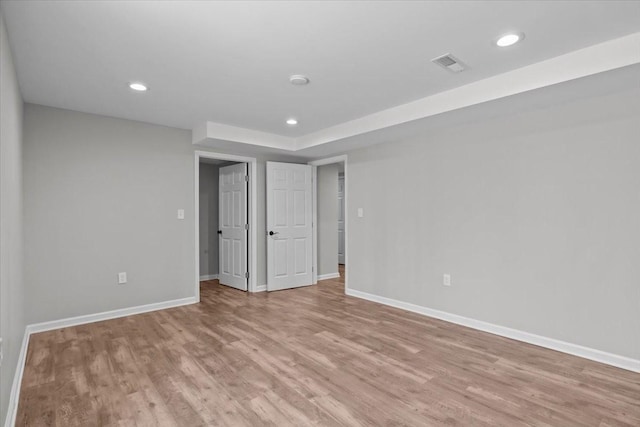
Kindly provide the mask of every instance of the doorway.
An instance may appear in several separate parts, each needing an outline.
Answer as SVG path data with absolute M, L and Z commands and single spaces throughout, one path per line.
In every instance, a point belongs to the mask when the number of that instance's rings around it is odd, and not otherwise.
M 266 162 L 267 180 L 266 214 L 267 234 L 267 291 L 273 291 L 317 284 L 319 280 L 331 280 L 339 285 L 346 292 L 348 272 L 346 268 L 348 258 L 347 159 L 346 155 L 309 162 L 305 165 L 292 163 Z
M 314 281 L 326 281 L 325 284 L 347 287 L 348 261 L 347 217 L 348 213 L 347 184 L 347 155 L 313 161 L 309 163 L 314 169 L 314 270 L 315 274 Z
M 200 151 L 195 151 L 195 240 L 196 299 L 200 300 L 200 281 L 217 280 L 224 285 L 251 292 L 256 292 L 257 251 L 256 242 L 257 207 L 256 200 L 256 178 L 257 163 L 255 158 Z
M 215 159 L 200 159 L 199 208 L 200 282 L 217 280 L 219 284 L 245 291 L 248 291 L 248 180 L 248 163 L 232 162 Z

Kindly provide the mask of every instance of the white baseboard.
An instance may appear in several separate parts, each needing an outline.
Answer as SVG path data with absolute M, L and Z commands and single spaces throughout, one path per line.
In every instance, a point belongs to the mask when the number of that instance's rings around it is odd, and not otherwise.
M 138 314 L 191 304 L 196 303 L 197 299 L 194 297 L 188 297 L 186 298 L 178 299 L 132 307 L 120 309 L 93 314 L 33 324 L 26 327 L 30 334 L 90 323 Z
M 614 354 L 591 348 L 501 326 L 437 310 L 368 293 L 346 288 L 345 293 L 351 296 L 402 309 L 427 316 L 501 336 L 573 355 L 631 371 L 640 373 L 640 360 Z
M 340 273 L 338 272 L 334 272 L 336 273 L 330 273 L 316 276 L 318 281 L 322 280 L 326 280 L 331 279 L 338 278 L 340 277 Z
M 200 276 L 199 280 L 202 281 L 216 280 L 220 277 L 219 276 L 218 274 L 214 274 L 212 275 L 204 275 Z
M 20 390 L 26 359 L 29 340 L 31 334 L 68 327 L 112 319 L 154 311 L 187 305 L 199 302 L 196 297 L 189 297 L 180 299 L 172 300 L 115 310 L 99 313 L 27 325 L 25 331 L 11 390 L 10 398 L 5 423 L 5 427 L 13 427 L 16 421 Z
M 265 292 L 267 290 L 267 286 L 265 285 L 260 285 L 256 287 L 255 291 L 253 291 L 254 293 L 261 292 Z
M 26 327 L 23 337 L 16 368 L 10 394 L 4 426 L 7 427 L 12 427 L 16 425 L 17 409 L 22 379 L 26 362 L 26 358 L 29 340 L 29 334 Z

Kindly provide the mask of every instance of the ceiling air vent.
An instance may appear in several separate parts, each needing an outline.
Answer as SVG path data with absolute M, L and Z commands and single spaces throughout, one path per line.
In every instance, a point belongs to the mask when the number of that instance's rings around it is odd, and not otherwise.
M 456 58 L 450 54 L 446 54 L 435 58 L 430 61 L 442 67 L 451 72 L 456 73 L 460 72 L 466 69 L 463 63 L 462 63 Z

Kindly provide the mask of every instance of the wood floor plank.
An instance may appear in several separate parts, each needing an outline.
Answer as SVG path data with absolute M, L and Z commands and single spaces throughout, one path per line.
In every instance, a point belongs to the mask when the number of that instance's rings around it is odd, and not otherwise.
M 635 373 L 344 295 L 344 270 L 340 279 L 323 281 L 317 286 L 265 294 L 247 294 L 211 281 L 201 283 L 201 300 L 198 304 L 31 335 L 16 422 L 20 426 L 414 426 L 432 425 L 489 426 L 640 426 L 640 374 Z

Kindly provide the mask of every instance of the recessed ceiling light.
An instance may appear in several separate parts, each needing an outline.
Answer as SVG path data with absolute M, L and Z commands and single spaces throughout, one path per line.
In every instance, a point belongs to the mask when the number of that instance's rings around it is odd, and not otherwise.
M 513 45 L 518 42 L 522 40 L 524 38 L 524 34 L 522 33 L 510 33 L 502 36 L 498 38 L 495 42 L 497 46 L 502 47 L 507 47 Z
M 309 78 L 303 75 L 294 75 L 290 76 L 290 83 L 294 85 L 298 85 L 300 86 L 309 84 L 310 81 Z
M 289 119 L 288 120 L 287 118 L 286 123 L 289 125 L 293 126 L 298 124 L 298 121 L 296 119 L 292 118 Z
M 141 92 L 147 91 L 148 89 L 148 87 L 142 83 L 138 82 L 133 82 L 129 84 L 130 89 Z

